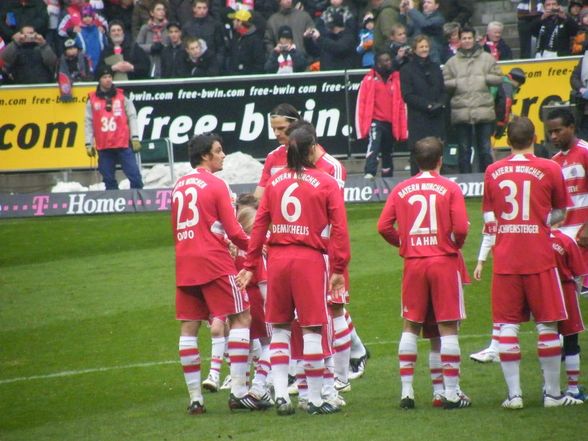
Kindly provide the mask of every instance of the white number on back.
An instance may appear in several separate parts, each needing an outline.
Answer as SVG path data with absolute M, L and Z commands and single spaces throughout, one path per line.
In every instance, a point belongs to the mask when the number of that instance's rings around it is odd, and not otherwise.
M 294 196 L 291 195 L 299 185 L 297 183 L 293 183 L 287 188 L 282 197 L 281 202 L 281 213 L 285 220 L 292 223 L 297 221 L 300 218 L 302 209 L 300 200 Z M 293 208 L 293 212 L 291 215 L 289 212 L 289 208 L 291 205 Z
M 520 210 L 521 214 L 522 220 L 528 221 L 530 216 L 530 204 L 531 182 L 528 180 L 523 181 L 522 195 L 520 197 L 521 201 L 520 202 L 516 199 L 519 194 L 519 189 L 514 181 L 510 180 L 504 180 L 499 183 L 499 187 L 502 189 L 506 189 L 510 192 L 505 197 L 505 202 L 509 204 L 511 208 L 510 212 L 505 212 L 500 215 L 502 219 L 509 221 L 518 218 Z M 522 204 L 522 210 L 520 209 Z
M 197 197 L 197 193 L 196 189 L 192 187 L 187 187 L 184 192 L 176 191 L 173 195 L 173 201 L 178 203 L 176 222 L 176 229 L 179 231 L 196 225 L 199 221 L 199 213 L 196 205 Z M 187 200 L 187 208 L 189 212 L 187 216 L 183 216 L 184 206 L 184 201 Z M 184 221 L 179 220 L 183 217 L 187 219 Z
M 429 195 L 428 200 L 424 195 L 416 194 L 409 197 L 408 202 L 412 205 L 419 202 L 420 206 L 420 209 L 412 226 L 409 234 L 415 235 L 422 234 L 436 234 L 438 230 L 436 212 L 436 195 L 434 194 Z M 423 223 L 428 214 L 428 219 L 429 227 L 423 227 Z

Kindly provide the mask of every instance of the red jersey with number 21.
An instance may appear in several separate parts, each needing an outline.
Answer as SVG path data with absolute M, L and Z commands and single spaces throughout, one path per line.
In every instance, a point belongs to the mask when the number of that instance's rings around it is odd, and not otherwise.
M 493 249 L 493 271 L 497 274 L 536 274 L 557 266 L 550 239 L 551 229 L 547 222 L 548 216 L 552 209 L 566 209 L 569 201 L 562 171 L 559 165 L 551 160 L 539 158 L 532 154 L 515 154 L 489 165 L 485 173 L 483 203 L 483 212 L 494 212 L 497 223 L 496 243 Z
M 248 245 L 248 237 L 236 219 L 229 188 L 225 181 L 215 176 L 205 168 L 196 168 L 193 172 L 180 178 L 175 185 L 172 195 L 172 221 L 176 254 L 176 286 L 202 285 L 224 275 L 233 275 L 237 273 L 234 261 L 229 252 L 225 237 L 225 233 L 232 242 L 241 249 L 246 250 Z

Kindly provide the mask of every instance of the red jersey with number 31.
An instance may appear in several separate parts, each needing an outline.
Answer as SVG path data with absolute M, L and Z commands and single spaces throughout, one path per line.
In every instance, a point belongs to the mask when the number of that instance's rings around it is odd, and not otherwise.
M 562 171 L 559 165 L 551 160 L 539 158 L 532 154 L 515 154 L 492 164 L 486 169 L 484 181 L 483 212 L 494 212 L 497 224 L 496 242 L 493 251 L 493 271 L 497 274 L 536 274 L 557 266 L 550 239 L 551 229 L 547 222 L 548 216 L 552 209 L 566 209 L 569 201 Z
M 233 275 L 237 273 L 234 261 L 229 252 L 225 237 L 225 233 L 232 242 L 241 249 L 246 250 L 248 245 L 248 238 L 236 218 L 229 188 L 225 181 L 215 176 L 204 168 L 196 168 L 193 172 L 180 178 L 175 185 L 172 195 L 172 219 L 176 256 L 176 286 L 202 285 L 224 275 Z

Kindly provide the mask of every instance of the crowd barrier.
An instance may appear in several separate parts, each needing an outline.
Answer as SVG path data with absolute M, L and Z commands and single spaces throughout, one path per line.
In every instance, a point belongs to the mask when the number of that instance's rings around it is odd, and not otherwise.
M 243 151 L 261 160 L 276 144 L 269 122 L 269 111 L 280 102 L 289 102 L 298 108 L 305 118 L 315 125 L 321 142 L 331 154 L 340 157 L 359 156 L 365 152 L 365 140 L 355 140 L 353 127 L 357 92 L 365 70 L 198 79 L 155 80 L 118 83 L 133 100 L 137 109 L 141 139 L 169 138 L 174 146 L 175 161 L 187 160 L 185 144 L 194 133 L 213 131 L 222 134 L 226 152 Z M 87 169 L 94 165 L 87 156 L 84 146 L 84 117 L 87 94 L 96 87 L 95 83 L 74 84 L 72 102 L 61 102 L 57 85 L 24 86 L 8 86 L 0 88 L 0 172 L 12 172 L 38 170 Z M 552 60 L 523 60 L 499 63 L 505 73 L 514 67 L 521 67 L 527 74 L 527 81 L 518 94 L 513 113 L 530 117 L 536 123 L 539 143 L 544 138 L 540 117 L 543 106 L 556 101 L 568 101 L 570 88 L 569 79 L 579 57 L 568 57 Z M 495 147 L 505 147 L 504 138 L 493 143 Z

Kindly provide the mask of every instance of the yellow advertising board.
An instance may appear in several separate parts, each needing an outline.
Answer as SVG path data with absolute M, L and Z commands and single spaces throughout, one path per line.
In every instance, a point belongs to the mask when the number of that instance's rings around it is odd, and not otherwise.
M 87 168 L 95 165 L 86 154 L 84 136 L 84 125 L 85 105 L 88 93 L 96 87 L 89 86 L 77 86 L 73 87 L 74 97 L 72 102 L 65 103 L 60 101 L 59 91 L 56 84 L 55 87 L 0 88 L 0 171 L 75 168 Z
M 571 88 L 570 83 L 571 74 L 578 63 L 579 57 L 565 57 L 565 58 L 545 60 L 521 60 L 510 62 L 503 62 L 499 63 L 502 70 L 505 74 L 515 67 L 521 68 L 526 74 L 526 81 L 516 96 L 512 111 L 514 115 L 527 116 L 532 120 L 536 128 L 538 143 L 542 143 L 544 139 L 544 131 L 541 119 L 541 109 L 551 102 L 565 102 L 569 100 Z M 494 148 L 506 147 L 506 136 L 494 141 Z

